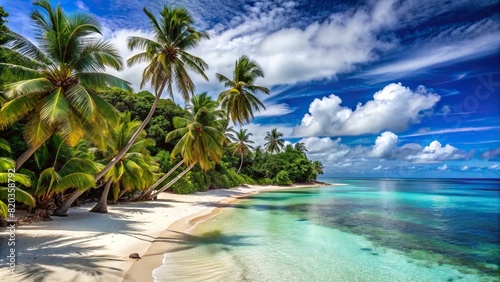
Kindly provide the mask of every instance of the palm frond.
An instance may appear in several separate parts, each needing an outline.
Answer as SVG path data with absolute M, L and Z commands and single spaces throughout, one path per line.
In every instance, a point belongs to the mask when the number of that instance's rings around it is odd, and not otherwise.
M 53 87 L 51 82 L 47 79 L 43 77 L 25 80 L 24 80 L 5 85 L 6 90 L 5 94 L 7 98 L 16 97 L 23 95 L 36 95 L 45 93 L 50 92 L 51 88 Z
M 8 127 L 25 116 L 30 112 L 34 110 L 36 106 L 36 100 L 31 96 L 20 96 L 4 104 L 0 109 L 0 130 L 4 129 Z
M 69 104 L 65 97 L 63 88 L 59 87 L 52 92 L 49 96 L 44 99 L 42 108 L 40 110 L 40 117 L 42 121 L 48 123 L 49 125 L 53 125 L 58 122 L 67 117 L 68 113 L 70 109 Z
M 112 75 L 104 73 L 79 73 L 74 75 L 79 79 L 82 86 L 87 87 L 91 89 L 100 90 L 110 88 L 117 87 L 126 91 L 133 91 L 131 87 L 130 88 L 130 83 L 122 79 Z
M 90 188 L 96 187 L 96 184 L 92 175 L 82 172 L 77 172 L 66 175 L 60 179 L 54 187 L 54 191 L 61 192 L 69 188 L 76 188 L 82 191 L 86 190 Z

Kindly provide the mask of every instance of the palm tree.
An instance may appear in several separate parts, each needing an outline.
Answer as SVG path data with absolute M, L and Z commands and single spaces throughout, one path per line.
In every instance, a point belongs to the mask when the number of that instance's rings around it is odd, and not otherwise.
M 284 139 L 281 137 L 285 136 L 275 128 L 274 128 L 270 131 L 266 132 L 266 135 L 265 140 L 267 141 L 264 145 L 267 152 L 271 153 L 277 153 L 281 151 L 281 150 L 284 146 Z
M 216 75 L 217 79 L 225 85 L 229 89 L 222 92 L 219 96 L 218 100 L 227 114 L 234 124 L 238 122 L 241 126 L 244 121 L 249 122 L 251 118 L 254 118 L 253 110 L 260 111 L 260 107 L 265 108 L 264 104 L 252 93 L 261 92 L 267 94 L 271 93 L 268 88 L 261 86 L 254 85 L 255 80 L 259 77 L 265 77 L 262 69 L 255 61 L 251 60 L 246 56 L 243 56 L 236 60 L 232 79 L 218 73 Z
M 83 12 L 67 15 L 60 6 L 52 8 L 48 0 L 40 0 L 33 3 L 43 11 L 36 10 L 31 14 L 39 47 L 20 35 L 9 30 L 11 40 L 1 49 L 10 48 L 15 55 L 17 62 L 0 63 L 0 71 L 6 70 L 21 80 L 7 85 L 5 94 L 8 100 L 0 110 L 0 130 L 27 116 L 29 120 L 25 127 L 25 137 L 29 147 L 16 161 L 17 169 L 47 140 L 55 133 L 59 133 L 65 142 L 73 146 L 87 133 L 87 138 L 102 136 L 101 127 L 105 120 L 116 120 L 117 114 L 115 109 L 92 91 L 110 87 L 116 87 L 131 90 L 127 82 L 104 72 L 107 66 L 121 71 L 123 65 L 117 49 L 111 44 L 97 37 L 101 34 L 99 22 L 91 15 Z
M 186 117 L 174 117 L 173 123 L 176 129 L 168 134 L 166 138 L 167 141 L 180 138 L 171 153 L 172 160 L 178 154 L 182 155 L 184 162 L 188 167 L 159 190 L 156 191 L 148 198 L 151 199 L 167 189 L 193 168 L 195 164 L 199 164 L 203 171 L 207 171 L 215 165 L 213 164 L 221 161 L 223 150 L 223 143 L 225 135 L 222 129 L 224 121 L 221 117 L 223 116 L 223 111 L 215 109 L 217 104 L 205 93 L 193 97 L 187 109 L 188 113 Z
M 241 129 L 237 132 L 235 132 L 236 136 L 235 137 L 232 141 L 236 142 L 235 143 L 235 148 L 233 152 L 233 154 L 240 154 L 241 158 L 240 165 L 238 170 L 237 173 L 239 173 L 241 169 L 243 162 L 244 156 L 251 152 L 249 151 L 255 149 L 250 144 L 254 144 L 254 141 L 250 140 L 250 136 L 254 135 L 251 133 L 247 133 L 247 129 Z
M 152 117 L 165 87 L 173 100 L 173 84 L 175 83 L 178 90 L 187 102 L 190 96 L 194 93 L 195 86 L 187 72 L 186 67 L 192 71 L 201 75 L 204 79 L 209 80 L 204 72 L 208 67 L 205 61 L 187 52 L 186 50 L 196 47 L 201 40 L 209 37 L 207 33 L 198 31 L 193 27 L 194 21 L 192 17 L 186 9 L 180 8 L 169 8 L 165 5 L 160 13 L 160 20 L 156 19 L 152 13 L 144 7 L 143 10 L 148 18 L 155 38 L 154 40 L 141 37 L 134 36 L 127 38 L 129 50 L 133 50 L 137 48 L 144 51 L 133 56 L 127 60 L 128 66 L 144 62 L 149 62 L 148 66 L 144 69 L 142 76 L 141 88 L 150 81 L 155 90 L 156 96 L 150 111 L 136 132 L 129 141 L 107 165 L 103 170 L 96 175 L 96 180 L 100 179 L 109 170 L 121 159 L 134 143 L 136 138 L 149 122 Z
M 323 168 L 324 170 L 323 164 L 319 161 L 313 161 L 312 164 L 312 171 L 314 179 L 316 179 L 318 175 L 322 175 L 324 173 Z
M 300 142 L 298 142 L 294 144 L 294 149 L 299 152 L 304 154 L 308 151 L 304 143 Z
M 114 197 L 116 199 L 122 194 L 128 191 L 145 189 L 153 184 L 156 178 L 156 173 L 159 169 L 159 167 L 147 148 L 155 145 L 154 139 L 146 138 L 146 132 L 142 131 L 134 144 L 120 161 L 108 171 L 104 177 L 106 183 L 99 202 L 89 211 L 94 212 L 107 213 L 107 200 L 111 185 L 113 185 Z M 110 130 L 106 150 L 97 152 L 102 163 L 108 163 L 111 158 L 123 147 L 141 124 L 139 121 L 131 121 L 131 117 L 130 113 L 126 113 L 120 119 L 120 123 Z

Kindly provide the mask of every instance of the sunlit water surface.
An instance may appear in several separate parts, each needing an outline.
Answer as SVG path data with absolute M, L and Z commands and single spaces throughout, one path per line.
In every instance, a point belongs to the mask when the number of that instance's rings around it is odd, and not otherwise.
M 258 194 L 224 209 L 220 215 L 198 224 L 191 231 L 193 238 L 180 243 L 177 251 L 168 253 L 166 259 L 167 274 L 160 281 L 500 281 L 499 276 L 500 243 L 499 238 L 500 180 L 337 180 L 331 182 L 343 184 L 325 187 L 275 191 Z

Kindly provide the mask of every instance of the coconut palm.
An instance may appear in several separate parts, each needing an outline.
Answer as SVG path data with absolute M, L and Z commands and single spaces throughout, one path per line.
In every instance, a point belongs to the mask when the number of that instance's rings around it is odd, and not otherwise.
M 244 156 L 246 156 L 250 151 L 254 149 L 252 145 L 249 145 L 254 143 L 254 141 L 250 140 L 250 136 L 254 135 L 253 134 L 247 132 L 247 129 L 240 129 L 239 131 L 235 132 L 235 136 L 233 140 L 231 140 L 235 142 L 234 146 L 235 148 L 233 152 L 233 154 L 240 154 L 241 158 L 240 165 L 238 170 L 237 173 L 239 173 L 241 169 L 243 162 Z
M 108 171 L 104 177 L 105 185 L 100 200 L 90 211 L 92 212 L 107 213 L 107 201 L 109 192 L 113 184 L 113 195 L 116 200 L 122 194 L 128 191 L 145 189 L 153 184 L 156 179 L 156 173 L 159 169 L 159 167 L 147 148 L 155 145 L 154 139 L 146 138 L 146 132 L 142 131 L 134 144 L 119 162 Z M 101 163 L 108 163 L 111 158 L 125 145 L 140 125 L 141 121 L 131 121 L 131 117 L 130 113 L 126 113 L 120 119 L 119 124 L 110 130 L 106 150 L 102 151 L 96 150 L 97 157 L 99 158 Z
M 221 161 L 223 150 L 223 143 L 225 136 L 222 129 L 224 121 L 221 117 L 223 116 L 223 111 L 215 109 L 217 104 L 205 93 L 192 97 L 191 103 L 187 108 L 188 112 L 186 117 L 174 117 L 173 123 L 176 129 L 167 135 L 166 140 L 168 141 L 180 138 L 171 153 L 172 160 L 177 155 L 181 155 L 187 168 L 160 189 L 154 192 L 149 198 L 153 198 L 170 187 L 179 179 L 192 169 L 195 164 L 199 164 L 203 171 L 207 171 L 215 165 L 213 164 Z
M 208 111 L 212 112 L 216 117 L 222 116 L 222 111 L 216 111 L 215 109 L 217 105 L 205 92 L 201 94 L 193 97 L 187 107 L 188 112 L 188 116 L 193 117 L 197 112 L 201 110 Z M 136 200 L 141 200 L 150 199 L 150 196 L 154 189 L 155 189 L 173 173 L 186 161 L 182 159 L 154 184 L 142 193 Z M 217 120 L 216 126 L 217 126 L 219 130 L 223 131 L 224 126 L 228 124 L 223 120 Z M 171 155 L 172 160 L 176 157 Z M 167 137 L 167 142 L 173 139 L 168 139 Z
M 261 86 L 254 85 L 255 80 L 259 77 L 265 77 L 262 69 L 255 61 L 250 59 L 246 56 L 243 56 L 236 60 L 232 80 L 218 72 L 215 77 L 229 89 L 222 92 L 219 96 L 218 100 L 227 114 L 228 118 L 232 120 L 234 124 L 238 123 L 242 125 L 244 121 L 248 122 L 254 118 L 253 110 L 260 111 L 260 108 L 266 109 L 263 103 L 253 94 L 260 92 L 267 94 L 271 93 L 268 88 Z
M 42 9 L 32 12 L 31 17 L 34 23 L 37 46 L 15 32 L 9 31 L 11 40 L 0 48 L 10 48 L 17 58 L 15 62 L 0 63 L 1 70 L 7 70 L 18 78 L 17 82 L 6 85 L 5 97 L 9 100 L 0 108 L 0 130 L 25 117 L 29 117 L 25 127 L 25 137 L 30 148 L 16 160 L 16 168 L 20 168 L 23 163 L 47 140 L 55 133 L 59 133 L 65 142 L 73 146 L 87 133 L 87 138 L 95 138 L 94 143 L 102 137 L 101 126 L 105 119 L 116 120 L 116 110 L 91 90 L 98 90 L 107 87 L 117 87 L 130 90 L 128 83 L 121 79 L 105 73 L 106 66 L 119 70 L 123 67 L 118 51 L 113 45 L 99 38 L 101 26 L 92 15 L 85 13 L 66 14 L 60 6 L 52 8 L 48 0 L 34 1 L 34 5 Z
M 208 33 L 197 31 L 193 26 L 194 20 L 187 10 L 182 8 L 170 8 L 165 5 L 160 13 L 160 18 L 156 19 L 152 13 L 144 7 L 143 9 L 150 23 L 151 29 L 154 35 L 154 40 L 136 36 L 132 36 L 127 39 L 129 50 L 140 49 L 144 51 L 133 56 L 127 60 L 128 66 L 145 62 L 149 63 L 143 72 L 142 77 L 141 88 L 150 82 L 155 90 L 156 96 L 150 111 L 136 132 L 129 141 L 107 165 L 103 170 L 96 175 L 96 179 L 99 179 L 121 159 L 134 143 L 136 138 L 149 122 L 153 115 L 165 87 L 173 100 L 173 84 L 177 85 L 177 89 L 187 102 L 194 92 L 195 86 L 187 72 L 186 68 L 201 75 L 204 79 L 208 80 L 204 72 L 208 67 L 205 61 L 187 52 L 187 50 L 196 47 L 202 38 L 209 38 Z
M 271 153 L 277 153 L 281 151 L 284 146 L 284 139 L 281 137 L 285 136 L 275 128 L 274 128 L 270 131 L 266 132 L 265 142 L 266 141 L 267 141 L 264 145 L 267 152 Z
M 312 164 L 312 173 L 315 180 L 318 175 L 322 175 L 324 173 L 323 168 L 324 170 L 323 164 L 319 161 L 313 161 Z
M 294 148 L 295 150 L 304 154 L 308 151 L 304 143 L 300 142 L 298 142 L 294 144 Z

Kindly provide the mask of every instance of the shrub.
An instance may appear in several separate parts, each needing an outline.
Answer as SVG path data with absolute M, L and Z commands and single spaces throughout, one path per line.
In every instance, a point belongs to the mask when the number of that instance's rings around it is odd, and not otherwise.
M 259 185 L 270 185 L 274 184 L 273 180 L 268 178 L 260 178 L 256 180 Z
M 279 185 L 287 185 L 292 184 L 292 182 L 289 178 L 289 176 L 287 172 L 282 170 L 283 171 L 278 172 L 278 173 L 275 178 L 275 183 Z
M 188 173 L 179 179 L 176 183 L 172 185 L 172 190 L 174 193 L 181 194 L 188 194 L 196 192 L 197 190 L 195 186 L 191 180 L 191 172 L 188 172 Z

